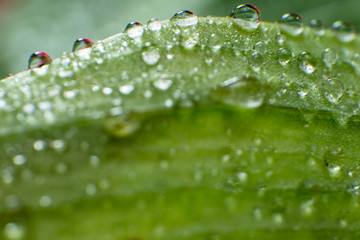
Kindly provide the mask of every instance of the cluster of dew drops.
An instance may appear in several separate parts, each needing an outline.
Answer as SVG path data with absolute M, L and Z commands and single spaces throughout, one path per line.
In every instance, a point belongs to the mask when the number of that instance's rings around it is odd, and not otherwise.
M 250 4 L 243 4 L 236 7 L 229 16 L 237 20 L 236 24 L 247 28 L 256 29 L 260 22 L 260 11 L 254 6 Z M 282 30 L 294 36 L 300 35 L 304 29 L 303 19 L 299 15 L 291 13 L 286 13 L 281 18 L 279 22 Z M 343 42 L 350 42 L 354 40 L 356 36 L 355 27 L 351 24 L 340 21 L 336 21 L 331 28 L 337 38 Z M 175 21 L 178 26 L 192 26 L 198 23 L 197 15 L 190 11 L 184 10 L 176 13 L 170 20 Z M 325 94 L 329 101 L 336 101 L 341 97 L 343 89 L 341 83 L 335 79 L 330 79 L 326 81 L 324 88 L 328 93 Z M 23 239 L 26 232 L 25 226 L 14 222 L 10 222 L 5 225 L 4 234 L 6 239 Z M 49 55 L 44 52 L 36 51 L 29 57 L 28 69 L 38 68 L 51 63 L 51 59 Z M 310 74 L 315 70 L 314 60 L 310 53 L 302 52 L 300 56 L 302 64 L 298 67 L 305 73 Z M 130 38 L 136 38 L 142 35 L 144 31 L 142 25 L 138 22 L 130 22 L 125 29 Z M 94 43 L 89 38 L 80 38 L 75 41 L 72 51 L 73 52 L 93 47 Z M 281 65 L 286 65 L 292 56 L 291 50 L 281 47 L 278 51 L 278 60 Z M 319 20 L 311 20 L 310 26 L 316 35 L 321 36 L 325 34 L 325 24 Z M 337 57 L 331 49 L 325 49 L 322 57 L 324 62 L 329 65 L 333 64 Z M 152 65 L 156 64 L 160 57 L 155 54 L 143 54 L 143 59 L 147 64 Z M 157 19 L 151 19 L 148 23 L 148 28 L 153 31 L 159 31 L 161 28 L 161 22 Z M 51 199 L 45 196 L 38 201 L 41 206 L 51 204 Z M 280 34 L 276 38 L 279 43 L 284 41 L 284 36 Z M 334 86 L 338 86 L 338 90 L 334 90 Z M 19 158 L 18 161 L 25 161 Z

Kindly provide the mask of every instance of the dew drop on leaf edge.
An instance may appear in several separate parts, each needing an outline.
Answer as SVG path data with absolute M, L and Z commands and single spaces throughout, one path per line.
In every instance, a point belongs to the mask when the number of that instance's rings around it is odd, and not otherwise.
M 143 35 L 144 31 L 142 24 L 138 22 L 134 21 L 135 22 L 131 22 L 126 26 L 125 31 L 128 35 L 132 39 L 140 37 Z
M 243 4 L 238 6 L 232 11 L 232 12 L 230 16 L 235 19 L 234 20 L 235 24 L 239 26 L 244 27 L 255 29 L 258 27 L 260 20 L 260 13 L 259 9 L 255 6 L 251 4 Z
M 196 25 L 198 23 L 198 19 L 196 15 L 192 12 L 187 10 L 184 10 L 177 12 L 171 19 L 175 24 L 181 27 L 187 27 Z
M 293 36 L 297 36 L 301 34 L 302 33 L 304 29 L 303 24 L 303 20 L 299 15 L 292 13 L 286 13 L 281 17 L 280 22 L 280 26 L 282 30 L 288 33 Z
M 92 47 L 94 44 L 90 39 L 86 38 L 78 38 L 74 43 L 72 51 L 74 52 L 80 50 Z
M 29 69 L 41 67 L 48 64 L 52 61 L 49 55 L 44 52 L 36 51 L 31 55 L 29 59 L 28 66 Z

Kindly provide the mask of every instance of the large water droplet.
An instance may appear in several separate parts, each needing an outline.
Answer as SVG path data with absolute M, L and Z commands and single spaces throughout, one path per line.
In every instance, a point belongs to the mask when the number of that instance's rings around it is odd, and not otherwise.
M 299 56 L 298 58 L 299 64 L 299 69 L 308 74 L 312 74 L 314 71 L 316 67 L 316 60 L 310 53 L 306 52 L 302 52 Z
M 144 32 L 144 29 L 141 23 L 137 22 L 131 22 L 126 26 L 125 31 L 128 35 L 130 38 L 134 39 L 142 36 Z
M 354 40 L 356 36 L 356 32 L 355 27 L 353 24 L 340 21 L 335 21 L 332 26 L 332 30 L 336 37 L 342 42 L 350 42 Z
M 238 5 L 232 12 L 230 16 L 236 20 L 234 22 L 238 25 L 242 27 L 246 27 L 250 28 L 255 29 L 258 27 L 260 19 L 260 12 L 256 6 L 249 4 Z
M 334 63 L 335 65 L 336 59 L 337 61 L 337 56 L 336 52 L 331 50 L 332 49 L 326 48 L 322 54 L 322 59 L 325 64 L 329 67 L 331 67 Z
M 187 10 L 183 10 L 176 13 L 171 19 L 175 24 L 181 27 L 186 27 L 195 25 L 198 23 L 198 19 L 196 15 L 192 12 Z
M 292 57 L 292 53 L 289 49 L 285 48 L 279 48 L 277 52 L 277 56 L 279 64 L 280 64 L 284 67 L 286 66 L 291 59 Z
M 120 87 L 119 88 L 120 93 L 125 94 L 123 95 L 127 95 L 134 91 L 135 88 L 134 85 L 130 84 L 126 85 L 124 85 Z
M 263 104 L 265 96 L 265 92 L 262 84 L 257 78 L 253 77 L 246 77 L 242 78 L 238 77 L 233 78 L 229 79 L 222 83 L 220 87 L 215 90 L 213 94 L 214 98 L 223 102 L 227 104 L 244 108 L 255 108 L 260 106 Z
M 152 31 L 160 31 L 162 27 L 161 21 L 159 19 L 153 18 L 149 20 L 147 24 L 148 29 Z
M 283 15 L 280 21 L 280 26 L 282 30 L 288 33 L 293 36 L 297 36 L 301 34 L 303 31 L 303 20 L 299 15 L 291 13 L 287 13 Z
M 37 51 L 32 54 L 29 59 L 28 66 L 29 69 L 34 68 L 43 67 L 41 66 L 46 65 L 50 63 L 51 61 L 51 60 L 50 56 L 45 53 L 46 52 L 41 52 Z
M 325 33 L 325 26 L 324 22 L 323 22 L 319 20 L 314 19 L 310 21 L 309 25 L 313 31 L 315 35 L 319 36 L 323 36 Z
M 161 57 L 159 48 L 153 47 L 147 47 L 142 53 L 142 58 L 146 64 L 150 65 L 151 66 L 157 64 L 159 62 L 160 58 Z
M 86 38 L 78 38 L 74 43 L 72 51 L 74 52 L 79 50 L 89 48 L 93 46 L 94 44 L 90 39 Z
M 342 82 L 336 79 L 333 78 L 331 79 L 326 80 L 321 84 L 320 89 L 324 97 L 330 102 L 334 104 L 337 104 L 340 98 L 343 94 L 344 90 L 344 86 L 343 86 Z

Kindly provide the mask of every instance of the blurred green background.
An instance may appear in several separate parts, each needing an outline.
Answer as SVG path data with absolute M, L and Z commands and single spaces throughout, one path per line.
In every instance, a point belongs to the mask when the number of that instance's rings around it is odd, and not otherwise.
M 87 37 L 95 41 L 108 37 L 122 31 L 130 21 L 138 21 L 145 23 L 151 18 L 155 17 L 164 20 L 169 18 L 176 12 L 180 10 L 190 10 L 201 16 L 211 15 L 222 16 L 228 16 L 234 7 L 245 2 L 233 0 L 150 0 L 84 0 L 0 0 L 0 78 L 6 77 L 10 73 L 16 73 L 26 69 L 29 56 L 33 51 L 44 51 L 54 58 L 60 57 L 63 52 L 70 52 L 74 41 L 80 37 Z M 276 21 L 286 12 L 299 13 L 307 24 L 313 18 L 324 20 L 328 28 L 335 21 L 339 19 L 354 23 L 360 31 L 360 17 L 358 13 L 360 8 L 360 0 L 303 0 L 299 1 L 281 0 L 254 0 L 250 2 L 260 9 L 264 21 Z

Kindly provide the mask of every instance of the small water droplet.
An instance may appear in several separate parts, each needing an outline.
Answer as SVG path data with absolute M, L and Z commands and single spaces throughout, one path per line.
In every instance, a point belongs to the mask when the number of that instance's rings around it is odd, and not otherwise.
M 120 138 L 129 136 L 133 134 L 140 128 L 141 124 L 140 120 L 134 115 L 132 114 L 124 114 L 118 116 L 107 119 L 104 126 L 106 131 L 111 135 Z
M 47 144 L 46 141 L 42 140 L 37 140 L 39 141 L 35 141 L 33 145 L 33 148 L 37 151 L 41 151 L 45 149 Z
M 126 85 L 124 85 L 120 87 L 119 88 L 120 93 L 125 94 L 123 95 L 127 95 L 134 91 L 135 88 L 134 85 L 130 84 Z
M 334 63 L 335 65 L 336 59 L 337 61 L 337 56 L 336 52 L 328 48 L 326 48 L 322 54 L 322 59 L 325 64 L 329 67 L 331 67 Z
M 260 53 L 261 54 L 265 54 L 267 52 L 267 48 L 266 44 L 262 42 L 259 42 L 255 44 L 254 49 L 256 51 Z
M 153 18 L 149 20 L 147 24 L 148 29 L 151 31 L 160 31 L 162 27 L 161 21 L 159 19 Z
M 256 71 L 259 71 L 259 69 L 264 63 L 264 58 L 259 52 L 250 50 L 250 51 L 247 52 L 249 65 Z
M 291 50 L 290 50 L 287 48 L 279 48 L 277 52 L 277 56 L 279 64 L 281 64 L 284 68 L 287 65 L 292 58 L 293 56 Z
M 41 52 L 37 51 L 32 54 L 29 59 L 28 65 L 28 69 L 41 67 L 48 64 L 52 61 L 49 55 L 48 56 L 45 52 Z
M 305 98 L 308 93 L 309 93 L 310 89 L 311 88 L 307 85 L 309 84 L 303 83 L 298 83 L 294 82 L 290 84 L 291 88 L 291 89 L 295 91 L 301 98 Z
M 332 27 L 331 27 L 334 34 L 341 42 L 350 42 L 354 40 L 356 36 L 356 32 L 355 27 L 353 24 L 344 22 L 342 21 L 337 21 L 333 23 Z
M 298 58 L 299 64 L 299 69 L 308 74 L 312 74 L 315 70 L 316 66 L 316 60 L 310 53 L 306 52 L 301 52 Z
M 160 90 L 164 91 L 170 88 L 170 87 L 173 83 L 173 81 L 169 79 L 159 79 L 153 82 L 154 87 Z
M 126 26 L 125 31 L 128 35 L 129 37 L 133 39 L 138 38 L 142 36 L 144 32 L 144 29 L 141 23 L 137 22 L 131 22 Z
M 331 177 L 337 177 L 339 176 L 341 172 L 340 173 L 341 167 L 339 166 L 334 166 L 330 168 L 328 168 L 329 173 Z
M 195 35 L 191 35 L 187 36 L 181 40 L 181 45 L 187 49 L 191 49 L 195 47 L 198 41 L 199 35 L 193 34 Z
M 242 27 L 246 27 L 250 28 L 255 29 L 258 27 L 260 20 L 260 12 L 256 6 L 249 4 L 243 4 L 238 6 L 232 11 L 232 12 L 230 16 L 235 19 L 234 20 L 235 24 Z
M 13 157 L 13 162 L 14 164 L 20 166 L 18 165 L 22 165 L 25 164 L 26 160 L 26 157 L 23 155 L 17 155 Z
M 239 172 L 237 175 L 237 176 L 239 180 L 239 181 L 243 183 L 247 181 L 248 175 L 246 172 Z
M 310 21 L 309 25 L 314 33 L 315 35 L 319 36 L 323 36 L 325 33 L 325 24 L 324 22 L 319 20 L 314 19 Z
M 173 105 L 174 104 L 172 99 L 166 99 L 165 102 L 165 106 L 168 108 L 172 107 Z
M 146 64 L 150 65 L 151 66 L 157 64 L 159 61 L 161 56 L 160 53 L 160 49 L 156 47 L 147 47 L 142 53 L 142 58 Z
M 214 98 L 223 102 L 227 104 L 244 108 L 255 108 L 260 106 L 263 104 L 266 92 L 265 92 L 262 84 L 257 78 L 253 77 L 245 77 L 243 78 L 236 77 L 229 79 L 222 83 L 220 87 L 215 90 L 213 94 Z
M 285 35 L 281 33 L 277 33 L 277 35 L 275 37 L 276 42 L 280 45 L 283 45 L 286 40 L 286 36 Z
M 39 200 L 39 204 L 40 206 L 46 208 L 44 207 L 49 207 L 51 205 L 52 201 L 52 199 L 48 196 L 42 196 Z
M 91 183 L 87 185 L 86 188 L 86 194 L 90 195 L 90 196 L 95 194 L 97 192 L 97 188 L 95 184 Z
M 74 43 L 72 51 L 74 52 L 80 50 L 92 47 L 94 44 L 90 39 L 86 38 L 78 38 Z
M 342 82 L 336 79 L 333 78 L 331 79 L 326 80 L 321 84 L 320 89 L 324 97 L 330 102 L 334 104 L 337 104 L 340 98 L 343 94 L 344 90 L 344 86 L 343 86 Z
M 302 33 L 304 28 L 303 25 L 303 20 L 299 15 L 291 13 L 287 13 L 283 15 L 280 21 L 280 26 L 282 30 L 288 33 L 293 36 L 297 36 L 301 34 Z
M 25 236 L 26 231 L 24 226 L 22 224 L 16 223 L 12 223 L 12 222 L 6 224 L 4 230 L 5 239 L 8 240 L 19 240 L 24 238 Z
M 175 24 L 176 25 L 182 27 L 187 27 L 195 25 L 198 23 L 198 19 L 196 15 L 192 12 L 187 10 L 183 10 L 176 13 L 171 19 Z
M 213 34 L 211 34 L 208 40 L 208 46 L 215 51 L 221 50 L 220 49 L 223 45 L 223 39 L 219 38 L 217 35 Z

